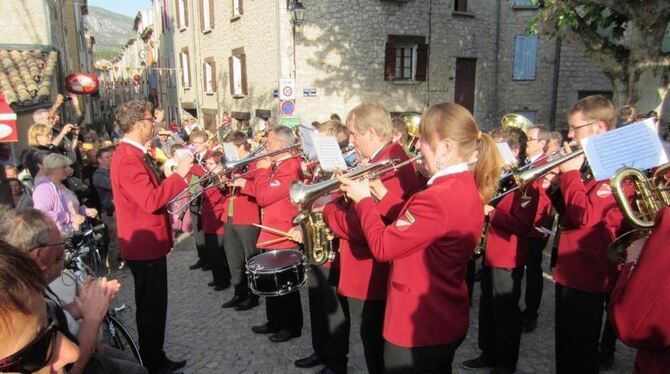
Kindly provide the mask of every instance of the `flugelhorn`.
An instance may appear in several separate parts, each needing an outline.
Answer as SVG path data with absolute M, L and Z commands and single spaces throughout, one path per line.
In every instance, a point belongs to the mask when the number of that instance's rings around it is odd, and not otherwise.
M 655 224 L 655 218 L 659 210 L 666 206 L 670 206 L 670 184 L 667 175 L 670 171 L 670 163 L 666 163 L 658 168 L 649 179 L 644 172 L 636 168 L 626 167 L 618 170 L 610 181 L 612 192 L 625 218 L 634 228 L 614 240 L 608 247 L 608 258 L 612 261 L 618 263 L 625 263 L 627 248 L 636 240 L 648 237 Z M 635 193 L 632 200 L 627 196 L 625 189 L 626 182 L 631 182 Z

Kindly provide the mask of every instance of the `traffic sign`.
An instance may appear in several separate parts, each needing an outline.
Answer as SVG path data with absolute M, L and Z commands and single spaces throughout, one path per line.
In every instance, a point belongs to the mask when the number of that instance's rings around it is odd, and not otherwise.
M 295 109 L 295 104 L 293 100 L 284 100 L 286 101 L 281 101 L 280 106 L 280 110 L 281 114 L 285 116 L 287 115 L 291 115 L 294 113 Z
M 295 100 L 295 79 L 280 79 L 279 84 L 279 100 Z

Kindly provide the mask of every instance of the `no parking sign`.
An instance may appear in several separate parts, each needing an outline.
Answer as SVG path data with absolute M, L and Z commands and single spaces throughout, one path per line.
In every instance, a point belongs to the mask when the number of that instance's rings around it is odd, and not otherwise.
M 295 100 L 295 79 L 280 79 L 279 84 L 279 99 L 283 101 L 284 100 Z
M 294 113 L 295 109 L 295 104 L 293 100 L 284 100 L 286 101 L 281 101 L 280 106 L 280 110 L 281 114 L 285 116 L 287 115 L 291 115 Z

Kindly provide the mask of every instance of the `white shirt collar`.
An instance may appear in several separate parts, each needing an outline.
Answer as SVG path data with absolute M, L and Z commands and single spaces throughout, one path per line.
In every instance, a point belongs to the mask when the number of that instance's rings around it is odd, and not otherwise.
M 529 157 L 529 162 L 532 163 L 533 163 L 539 159 L 539 158 L 543 156 L 543 153 L 541 152 L 537 154 L 537 155 L 530 158 Z
M 143 145 L 139 143 L 134 140 L 124 137 L 120 142 L 126 143 L 135 147 L 142 151 L 143 155 L 147 153 L 147 149 Z
M 440 170 L 436 173 L 428 180 L 427 185 L 431 185 L 437 178 L 451 174 L 454 174 L 467 171 L 468 169 L 468 164 L 464 162 L 458 164 L 449 166 L 444 168 Z

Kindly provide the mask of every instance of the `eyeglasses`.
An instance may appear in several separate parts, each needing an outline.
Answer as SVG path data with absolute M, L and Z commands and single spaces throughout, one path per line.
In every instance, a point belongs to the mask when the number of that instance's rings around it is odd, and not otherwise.
M 45 328 L 26 346 L 17 352 L 7 357 L 0 360 L 0 372 L 7 372 L 30 373 L 35 372 L 44 367 L 49 363 L 53 355 L 55 342 L 58 332 L 58 322 L 54 319 L 49 322 L 49 325 Z
M 577 126 L 570 126 L 569 125 L 568 130 L 573 132 L 581 128 L 588 126 L 590 126 L 596 123 L 598 121 L 594 121 L 583 125 Z
M 534 141 L 539 141 L 542 139 L 536 138 L 527 138 L 527 142 Z

